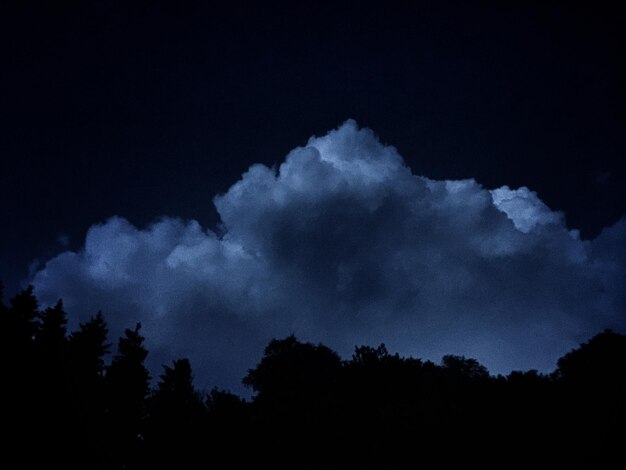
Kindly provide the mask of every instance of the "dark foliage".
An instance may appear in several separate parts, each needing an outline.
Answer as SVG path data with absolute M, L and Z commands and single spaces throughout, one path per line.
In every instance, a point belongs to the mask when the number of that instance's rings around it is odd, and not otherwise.
M 205 446 L 208 441 L 208 431 L 207 412 L 201 396 L 194 388 L 191 366 L 187 359 L 181 359 L 173 362 L 173 367 L 165 366 L 156 389 L 148 401 L 148 418 L 145 428 L 145 439 L 147 447 L 145 457 L 153 462 L 151 468 L 192 468 L 195 462 L 202 462 L 205 458 Z
M 68 335 L 66 328 L 68 321 L 61 302 L 42 311 L 30 287 L 3 304 L 0 285 L 0 329 L 4 380 L 1 397 L 7 463 L 16 458 L 22 468 L 59 466 L 65 468 L 118 469 L 222 467 L 321 468 L 411 468 L 462 463 L 501 466 L 513 461 L 519 464 L 544 463 L 601 467 L 621 461 L 626 421 L 626 336 L 605 330 L 560 359 L 551 376 L 529 371 L 494 377 L 474 359 L 449 355 L 439 364 L 389 353 L 385 346 L 358 346 L 349 360 L 344 361 L 327 346 L 300 342 L 295 336 L 270 341 L 259 364 L 250 370 L 242 381 L 256 393 L 250 403 L 226 391 L 215 389 L 204 395 L 194 388 L 191 364 L 182 358 L 165 367 L 155 388 L 150 390 L 150 377 L 144 363 L 148 353 L 139 326 L 126 330 L 109 365 L 108 329 L 101 312 Z

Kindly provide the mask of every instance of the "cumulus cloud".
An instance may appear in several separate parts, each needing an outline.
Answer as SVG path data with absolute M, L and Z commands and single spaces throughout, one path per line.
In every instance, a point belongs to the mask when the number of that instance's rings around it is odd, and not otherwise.
M 551 371 L 560 355 L 603 328 L 625 329 L 626 219 L 607 229 L 596 240 L 582 240 L 577 231 L 567 229 L 562 214 L 552 211 L 529 188 L 487 190 L 474 180 L 437 181 L 413 174 L 394 147 L 382 145 L 373 132 L 349 121 L 323 137 L 312 137 L 305 146 L 294 149 L 277 170 L 254 164 L 227 192 L 213 199 L 222 221 L 218 231 L 207 230 L 196 222 L 164 217 L 146 228 L 138 228 L 118 216 L 90 228 L 80 252 L 65 252 L 52 259 L 32 278 L 37 293 L 45 303 L 63 297 L 68 310 L 83 320 L 101 308 L 106 313 L 113 332 L 141 320 L 151 350 L 152 369 L 174 357 L 190 356 L 201 386 L 219 385 L 241 392 L 240 378 L 255 364 L 269 338 L 293 333 L 305 340 L 323 342 L 347 355 L 355 345 L 385 342 L 391 351 L 437 360 L 445 353 L 465 354 L 477 358 L 493 372 L 534 368 Z

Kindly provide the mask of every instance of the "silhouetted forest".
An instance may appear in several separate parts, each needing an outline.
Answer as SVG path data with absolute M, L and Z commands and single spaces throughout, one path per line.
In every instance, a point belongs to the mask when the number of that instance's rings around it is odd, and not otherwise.
M 439 364 L 389 353 L 384 346 L 357 346 L 350 360 L 343 360 L 327 346 L 301 342 L 293 336 L 270 341 L 259 364 L 250 369 L 242 382 L 256 393 L 250 402 L 218 388 L 205 395 L 194 388 L 191 363 L 182 357 L 165 366 L 154 388 L 144 362 L 148 354 L 139 324 L 127 329 L 115 344 L 109 342 L 105 317 L 99 312 L 73 332 L 67 332 L 67 315 L 61 302 L 41 310 L 31 287 L 4 304 L 0 294 L 0 327 L 2 354 L 2 445 L 4 462 L 15 462 L 6 468 L 45 468 L 122 469 L 161 468 L 239 468 L 248 466 L 278 468 L 430 468 L 453 464 L 478 464 L 501 467 L 523 464 L 557 463 L 596 466 L 614 459 L 623 462 L 626 382 L 626 336 L 609 331 L 602 332 L 559 359 L 557 369 L 550 375 L 529 371 L 494 377 L 475 359 L 446 355 Z

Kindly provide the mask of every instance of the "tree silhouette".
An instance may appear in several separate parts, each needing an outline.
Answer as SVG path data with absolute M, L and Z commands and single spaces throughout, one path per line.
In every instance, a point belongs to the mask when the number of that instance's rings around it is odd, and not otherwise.
M 557 368 L 553 375 L 560 384 L 561 418 L 565 424 L 564 433 L 573 444 L 572 455 L 578 461 L 593 461 L 599 456 L 605 456 L 608 462 L 617 454 L 617 450 L 621 448 L 626 437 L 626 336 L 607 330 L 590 339 L 558 360 Z M 593 433 L 580 433 L 581 429 L 593 429 Z
M 446 369 L 450 376 L 459 380 L 472 381 L 476 381 L 487 380 L 490 376 L 488 370 L 477 361 L 471 358 L 468 359 L 463 356 L 449 355 L 445 355 L 442 359 L 442 364 Z
M 45 309 L 40 316 L 41 321 L 40 326 L 35 335 L 35 339 L 40 350 L 44 351 L 48 355 L 52 355 L 53 360 L 59 360 L 60 356 L 64 356 L 65 354 L 67 340 L 66 336 L 67 330 L 67 315 L 63 308 L 63 303 L 60 299 L 55 306 Z
M 362 346 L 356 347 L 351 360 L 352 365 L 363 367 L 365 368 L 374 367 L 385 362 L 390 357 L 385 344 L 381 344 L 375 348 L 368 346 Z
M 107 432 L 112 450 L 115 452 L 114 457 L 116 465 L 122 468 L 132 468 L 137 467 L 144 430 L 144 421 L 146 417 L 146 411 L 145 400 L 149 393 L 149 373 L 144 364 L 148 352 L 143 345 L 144 339 L 140 334 L 141 324 L 138 322 L 134 330 L 126 329 L 118 344 L 118 351 L 107 370 L 104 383 Z
M 325 456 L 331 448 L 332 440 L 332 429 L 328 426 L 335 409 L 334 399 L 338 380 L 341 370 L 341 361 L 338 355 L 326 346 L 300 342 L 292 335 L 282 340 L 272 340 L 266 348 L 264 356 L 256 368 L 249 370 L 247 376 L 242 380 L 244 384 L 253 388 L 257 393 L 254 403 L 253 412 L 262 425 L 258 431 L 262 434 L 260 454 L 272 448 L 270 442 L 265 440 L 280 441 L 292 452 L 281 455 L 282 459 L 274 463 L 279 466 L 293 465 L 292 457 L 305 452 L 312 455 L 308 464 L 312 466 L 326 464 Z M 313 454 L 307 449 L 316 449 Z
M 617 385 L 623 380 L 626 369 L 626 336 L 614 332 L 610 330 L 606 330 L 596 335 L 558 360 L 555 375 L 557 379 L 570 384 L 587 384 L 592 382 Z
M 150 400 L 149 411 L 150 416 L 146 430 L 146 441 L 148 453 L 154 464 L 171 468 L 177 467 L 190 468 L 201 459 L 205 458 L 207 434 L 207 411 L 201 396 L 194 388 L 191 366 L 187 358 L 173 361 L 173 367 L 165 366 L 156 390 Z
M 105 358 L 110 346 L 107 342 L 108 328 L 102 312 L 98 313 L 86 322 L 79 325 L 79 330 L 71 333 L 68 340 L 68 363 L 71 400 L 73 404 L 74 420 L 76 424 L 76 460 L 93 468 L 108 468 L 110 464 L 109 450 L 106 443 L 107 434 L 105 428 L 104 417 L 105 413 L 104 404 L 104 370 Z
M 242 382 L 257 392 L 259 399 L 288 399 L 310 391 L 326 388 L 334 383 L 338 372 L 341 366 L 341 361 L 338 355 L 326 346 L 300 342 L 292 335 L 282 340 L 272 340 L 265 349 L 264 356 L 260 364 L 254 369 L 249 370 L 247 375 Z
M 353 459 L 359 467 L 368 468 L 376 467 L 393 468 L 402 467 L 402 462 L 406 461 L 414 465 L 413 458 L 406 450 L 410 448 L 412 452 L 423 452 L 422 446 L 415 443 L 424 440 L 421 430 L 422 426 L 429 426 L 429 431 L 434 432 L 431 418 L 429 423 L 423 410 L 436 414 L 436 406 L 427 402 L 428 386 L 424 381 L 427 367 L 421 360 L 410 358 L 402 358 L 397 354 L 390 354 L 383 343 L 377 347 L 363 346 L 356 347 L 351 359 L 345 362 L 342 377 L 340 418 L 344 431 L 340 438 L 352 449 L 364 449 L 354 453 Z M 343 465 L 351 465 L 350 459 L 346 459 Z
M 11 335 L 6 338 L 13 349 L 14 353 L 23 354 L 28 354 L 32 353 L 33 341 L 38 328 L 39 319 L 38 302 L 33 292 L 33 287 L 30 286 L 17 294 L 10 302 L 10 306 L 6 314 L 6 331 L 10 331 Z
M 32 440 L 43 442 L 42 430 L 32 427 L 33 423 L 40 424 L 41 404 L 37 394 L 41 387 L 41 367 L 35 347 L 34 339 L 39 323 L 38 302 L 34 295 L 32 285 L 11 298 L 8 308 L 3 308 L 0 323 L 0 349 L 3 375 L 2 398 L 2 416 L 3 426 L 9 430 L 9 442 L 7 446 L 8 451 L 14 450 L 16 443 Z M 34 454 L 27 457 L 29 461 L 25 464 L 38 465 Z
M 268 433 L 268 429 L 263 422 L 253 420 L 251 413 L 250 404 L 236 395 L 227 391 L 214 388 L 208 395 L 205 402 L 208 414 L 209 432 L 209 439 L 216 461 L 229 461 L 233 468 L 246 468 L 258 465 L 261 457 L 265 452 L 262 448 L 265 440 L 259 438 L 259 432 Z M 242 449 L 247 449 L 243 453 Z
M 448 354 L 439 364 L 389 353 L 385 345 L 356 347 L 351 359 L 344 361 L 328 347 L 299 341 L 295 336 L 270 341 L 261 360 L 242 380 L 256 393 L 250 403 L 227 391 L 214 389 L 204 398 L 195 390 L 190 362 L 182 358 L 165 367 L 155 390 L 150 393 L 148 372 L 144 364 L 148 353 L 139 326 L 125 330 L 109 367 L 105 365 L 109 350 L 106 321 L 100 312 L 67 336 L 67 317 L 61 301 L 41 311 L 31 287 L 19 292 L 6 306 L 2 299 L 0 283 L 0 325 L 3 383 L 0 389 L 0 410 L 5 433 L 5 461 L 15 461 L 19 467 L 61 466 L 65 468 L 132 469 L 161 467 L 186 468 L 226 461 L 233 467 L 267 466 L 282 468 L 410 468 L 433 462 L 440 466 L 485 463 L 487 445 L 493 458 L 514 458 L 519 464 L 530 465 L 540 460 L 553 465 L 609 466 L 622 457 L 625 425 L 626 361 L 626 336 L 606 330 L 562 357 L 551 376 L 532 371 L 515 371 L 506 376 L 493 377 L 477 360 Z
M 40 384 L 45 393 L 41 393 L 38 398 L 39 405 L 39 428 L 45 439 L 45 444 L 40 448 L 41 456 L 45 461 L 56 461 L 63 458 L 65 451 L 65 442 L 74 438 L 74 433 L 66 428 L 60 425 L 73 410 L 73 404 L 71 398 L 70 379 L 68 365 L 68 342 L 66 336 L 67 315 L 63 308 L 63 302 L 59 300 L 55 306 L 48 308 L 41 312 L 39 327 L 35 334 L 35 345 L 38 358 Z

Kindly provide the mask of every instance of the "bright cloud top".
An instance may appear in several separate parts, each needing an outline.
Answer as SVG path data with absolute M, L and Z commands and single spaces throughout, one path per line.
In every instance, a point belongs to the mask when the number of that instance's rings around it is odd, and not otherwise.
M 173 357 L 190 356 L 200 383 L 240 389 L 238 381 L 255 364 L 269 338 L 294 333 L 304 340 L 321 341 L 347 355 L 356 344 L 386 343 L 390 350 L 436 360 L 445 352 L 475 356 L 493 372 L 532 368 L 551 370 L 558 356 L 603 328 L 625 329 L 626 219 L 607 229 L 594 241 L 581 241 L 577 231 L 567 229 L 562 214 L 551 211 L 529 188 L 510 189 L 506 186 L 489 191 L 473 180 L 437 181 L 412 174 L 394 147 L 382 145 L 372 131 L 349 121 L 322 137 L 312 137 L 305 146 L 294 149 L 277 170 L 254 164 L 227 192 L 214 200 L 222 222 L 218 235 L 195 222 L 166 217 L 141 230 L 118 216 L 90 228 L 82 251 L 61 253 L 36 274 L 32 282 L 44 303 L 63 297 L 68 311 L 83 319 L 103 309 L 114 333 L 141 320 L 151 349 L 153 370 Z

